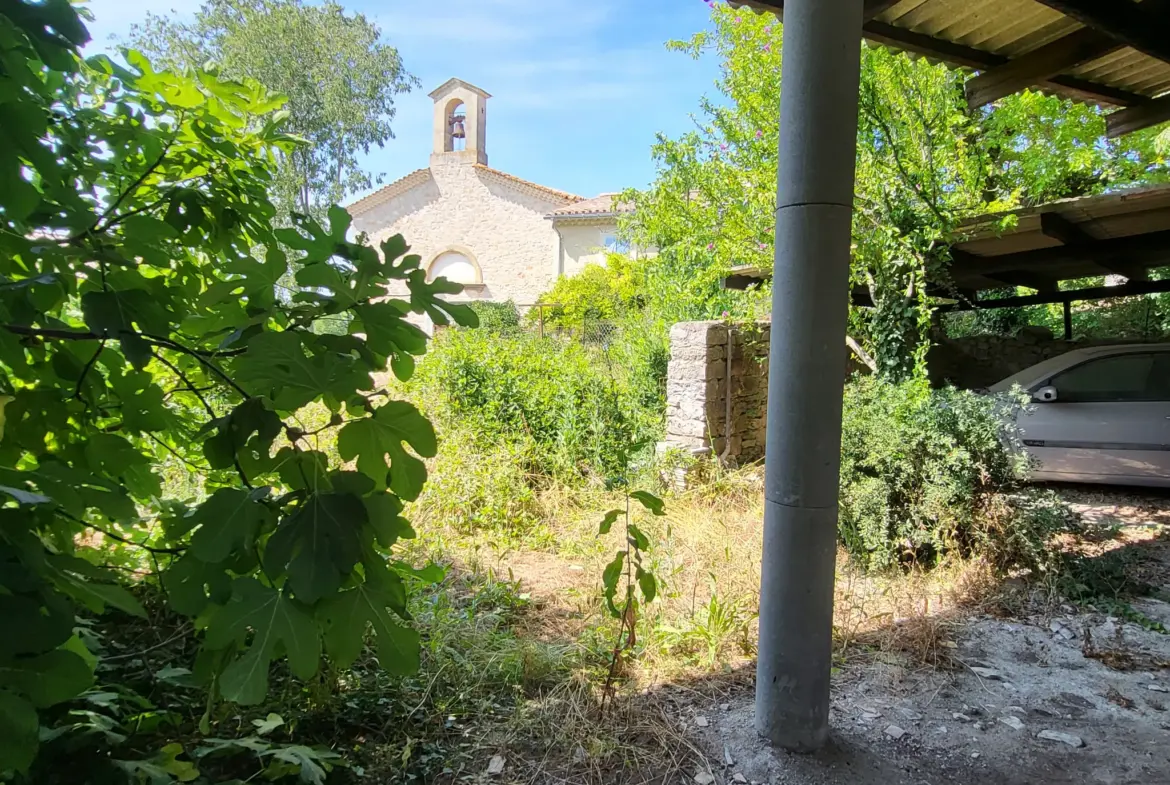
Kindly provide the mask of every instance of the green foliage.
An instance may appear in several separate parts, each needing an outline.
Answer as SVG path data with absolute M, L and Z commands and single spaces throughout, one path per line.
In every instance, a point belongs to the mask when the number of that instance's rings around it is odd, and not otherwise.
M 635 590 L 640 590 L 643 603 L 651 603 L 657 595 L 657 579 L 644 560 L 650 548 L 649 538 L 631 519 L 629 502 L 634 501 L 656 516 L 665 515 L 665 504 L 660 498 L 644 490 L 626 491 L 627 502 L 624 510 L 616 509 L 606 513 L 599 525 L 598 535 L 603 536 L 609 534 L 614 523 L 620 519 L 624 522 L 625 546 L 605 568 L 602 576 L 603 594 L 607 609 L 614 618 L 625 619 L 630 628 L 629 633 L 633 635 L 633 617 L 636 613 Z M 625 599 L 620 605 L 615 602 L 625 570 Z
M 137 615 L 143 609 L 113 578 L 99 544 L 112 540 L 149 554 L 151 566 L 138 570 L 166 586 L 173 610 L 198 619 L 197 683 L 210 693 L 205 725 L 218 698 L 249 705 L 265 699 L 272 662 L 283 661 L 302 680 L 317 674 L 322 650 L 343 663 L 372 626 L 384 668 L 400 674 L 417 666 L 417 635 L 387 613 L 406 619 L 405 566 L 387 559 L 394 543 L 413 532 L 398 514 L 426 479 L 422 458 L 436 453 L 434 433 L 416 409 L 375 389 L 373 375 L 389 367 L 405 379 L 426 347 L 425 336 L 405 318 L 413 311 L 441 323 L 475 324 L 474 312 L 436 297 L 460 288 L 441 279 L 430 283 L 400 236 L 376 248 L 348 241 L 349 215 L 330 207 L 326 224 L 299 214 L 290 228 L 273 230 L 277 209 L 270 197 L 277 160 L 303 149 L 282 126 L 281 99 L 253 81 L 226 82 L 211 71 L 157 72 L 140 53 L 128 52 L 126 66 L 101 55 L 82 62 L 75 53 L 87 35 L 69 2 L 9 3 L 0 16 L 0 89 L 5 143 L 0 150 L 0 362 L 0 392 L 5 398 L 0 478 L 6 497 L 0 512 L 0 623 L 19 632 L 0 641 L 0 699 L 4 707 L 0 770 L 27 771 L 36 748 L 38 716 L 89 687 L 96 661 L 74 633 L 76 613 L 113 607 Z M 203 497 L 166 498 L 155 467 L 174 458 L 201 475 Z M 165 750 L 133 771 L 150 780 L 157 769 L 183 778 L 187 771 Z M 329 410 L 329 422 L 312 435 L 299 425 L 297 410 L 311 403 Z M 342 457 L 315 448 L 310 436 L 339 426 Z M 277 296 L 275 285 L 295 261 L 301 291 L 288 299 Z M 341 316 L 350 332 L 327 335 L 314 326 Z M 410 300 L 382 299 L 391 280 L 405 283 Z
M 513 301 L 509 300 L 504 302 L 482 301 L 475 301 L 469 304 L 479 319 L 479 329 L 494 333 L 514 333 L 520 329 L 521 320 L 519 311 Z
M 920 382 L 893 383 L 873 378 L 854 378 L 846 387 L 844 404 L 839 528 L 842 545 L 863 565 L 880 568 L 907 561 L 928 565 L 948 554 L 985 553 L 1000 568 L 1024 567 L 1036 569 L 1048 566 L 1047 544 L 1051 534 L 1068 521 L 1053 513 L 1054 505 L 1031 497 L 1009 500 L 1000 494 L 1014 485 L 1016 473 L 1025 466 L 1023 455 L 1009 425 L 1016 402 L 952 389 L 929 390 Z
M 733 653 L 750 651 L 753 644 L 751 625 L 755 613 L 746 607 L 739 598 L 722 597 L 713 584 L 710 600 L 682 624 L 672 625 L 666 624 L 658 626 L 654 631 L 658 645 L 669 654 L 685 656 L 706 667 L 713 667 Z
M 375 180 L 359 166 L 359 156 L 393 138 L 391 123 L 395 115 L 394 98 L 419 84 L 404 69 L 397 51 L 384 42 L 378 26 L 360 13 L 347 13 L 339 3 L 308 4 L 299 0 L 206 0 L 191 20 L 148 14 L 145 22 L 132 28 L 130 43 L 169 69 L 200 68 L 215 61 L 231 79 L 253 79 L 288 98 L 286 130 L 309 141 L 309 145 L 281 152 L 273 186 L 281 216 L 292 212 L 319 213 L 348 194 L 371 187 Z
M 586 321 L 613 321 L 640 305 L 644 280 L 642 260 L 631 260 L 621 254 L 608 253 L 605 265 L 588 264 L 577 274 L 558 278 L 551 289 L 538 298 L 538 302 L 553 305 L 545 310 L 544 318 L 546 326 L 578 328 Z M 528 320 L 533 323 L 538 317 L 537 309 L 529 311 Z
M 1028 92 L 1001 99 L 990 108 L 969 111 L 962 91 L 967 74 L 880 48 L 862 48 L 851 284 L 870 290 L 876 309 L 851 309 L 851 332 L 875 359 L 882 374 L 898 380 L 923 371 L 930 322 L 925 280 L 946 280 L 944 240 L 963 218 L 1053 199 L 1099 193 L 1108 188 L 1165 181 L 1166 159 L 1153 148 L 1153 130 L 1105 141 L 1103 113 L 1098 108 Z M 745 296 L 720 290 L 720 279 L 734 265 L 769 266 L 772 262 L 781 78 L 781 26 L 768 14 L 753 15 L 717 3 L 712 10 L 713 28 L 670 46 L 695 58 L 712 54 L 720 60 L 719 96 L 701 99 L 697 129 L 672 140 L 661 135 L 652 149 L 659 170 L 650 188 L 620 195 L 637 209 L 622 222 L 635 245 L 660 250 L 645 270 L 646 308 L 668 322 L 728 316 L 750 318 L 767 307 L 766 292 Z
M 536 495 L 540 484 L 540 447 L 529 439 L 519 436 L 510 438 L 480 433 L 476 423 L 470 419 L 462 424 L 449 423 L 427 484 L 415 505 L 420 524 L 431 521 L 464 532 L 486 531 L 515 536 L 529 536 L 539 532 L 541 517 Z
M 427 402 L 428 410 L 445 424 L 473 423 L 485 438 L 509 441 L 527 437 L 540 449 L 545 473 L 578 476 L 582 472 L 595 472 L 604 477 L 624 471 L 623 455 L 628 445 L 643 443 L 652 437 L 654 422 L 631 399 L 628 388 L 616 380 L 581 346 L 526 334 L 496 335 L 477 330 L 454 330 L 442 334 L 418 372 L 419 399 Z

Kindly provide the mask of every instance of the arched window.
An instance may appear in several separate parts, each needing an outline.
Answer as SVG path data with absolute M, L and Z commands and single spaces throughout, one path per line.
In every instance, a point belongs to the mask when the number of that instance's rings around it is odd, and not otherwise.
M 440 276 L 464 285 L 466 289 L 473 290 L 481 289 L 483 285 L 482 273 L 478 265 L 468 252 L 456 249 L 450 249 L 436 256 L 429 266 L 427 272 L 427 281 L 432 281 Z

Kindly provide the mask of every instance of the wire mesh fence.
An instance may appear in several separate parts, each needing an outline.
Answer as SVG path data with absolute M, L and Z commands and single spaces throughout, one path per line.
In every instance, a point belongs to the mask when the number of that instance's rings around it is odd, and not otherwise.
M 556 303 L 534 303 L 532 304 L 515 304 L 516 311 L 519 315 L 519 325 L 521 329 L 544 338 L 575 342 L 591 348 L 608 349 L 616 339 L 620 332 L 620 325 L 612 320 L 599 318 L 587 315 L 580 318 L 566 319 L 560 310 L 563 306 Z

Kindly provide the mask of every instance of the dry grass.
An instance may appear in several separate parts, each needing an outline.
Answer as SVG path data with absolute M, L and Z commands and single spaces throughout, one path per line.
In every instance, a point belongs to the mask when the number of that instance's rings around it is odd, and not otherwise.
M 701 487 L 668 496 L 666 516 L 656 517 L 635 508 L 634 519 L 652 538 L 651 565 L 663 588 L 642 624 L 640 656 L 629 674 L 638 685 L 697 678 L 740 669 L 754 660 L 762 550 L 763 482 L 758 468 L 712 473 Z M 522 631 L 539 639 L 573 638 L 591 634 L 604 642 L 617 627 L 601 612 L 601 570 L 623 544 L 619 525 L 607 537 L 597 537 L 597 523 L 607 509 L 625 506 L 621 496 L 594 488 L 585 492 L 553 486 L 537 496 L 543 524 L 548 532 L 532 550 L 514 541 L 501 542 L 489 536 L 431 530 L 422 548 L 441 548 L 443 559 L 517 581 L 533 602 Z M 950 667 L 956 629 L 969 613 L 991 611 L 999 602 L 1001 587 L 990 566 L 978 561 L 953 561 L 932 569 L 876 575 L 863 573 L 843 551 L 838 555 L 835 606 L 835 632 L 838 660 L 868 661 L 893 654 L 914 667 Z

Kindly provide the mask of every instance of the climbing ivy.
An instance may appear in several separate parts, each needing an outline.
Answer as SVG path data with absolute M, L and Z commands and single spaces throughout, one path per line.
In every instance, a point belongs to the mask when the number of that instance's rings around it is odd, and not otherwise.
M 105 544 L 122 543 L 146 553 L 174 611 L 194 618 L 202 648 L 193 668 L 213 699 L 255 704 L 266 696 L 270 663 L 281 657 L 301 679 L 314 675 L 325 655 L 341 667 L 353 661 L 371 628 L 382 667 L 400 674 L 418 664 L 418 637 L 406 621 L 405 566 L 388 557 L 397 539 L 413 536 L 402 503 L 419 496 L 437 440 L 429 422 L 407 403 L 389 400 L 374 376 L 388 368 L 405 380 L 427 338 L 407 317 L 423 313 L 439 324 L 476 322 L 470 309 L 438 298 L 460 288 L 441 279 L 429 283 L 401 235 L 373 247 L 349 236 L 350 216 L 338 206 L 329 210 L 326 225 L 300 215 L 293 226 L 274 230 L 270 192 L 276 160 L 301 144 L 282 131 L 282 100 L 254 82 L 227 82 L 212 71 L 157 72 L 141 54 L 80 59 L 87 32 L 68 0 L 5 3 L 0 18 L 0 425 L 0 771 L 27 771 L 37 752 L 41 711 L 78 695 L 93 682 L 95 659 L 75 632 L 75 613 L 113 608 L 141 616 L 144 610 L 107 564 Z M 329 409 L 327 429 L 337 429 L 339 457 L 318 449 L 296 412 L 310 403 Z M 201 479 L 203 492 L 188 500 L 165 493 L 158 467 L 168 460 Z M 384 297 L 390 281 L 405 282 L 409 300 Z M 295 261 L 295 292 L 277 287 Z M 349 324 L 344 335 L 320 329 L 329 322 Z

